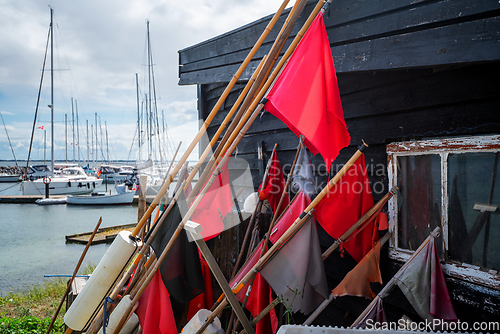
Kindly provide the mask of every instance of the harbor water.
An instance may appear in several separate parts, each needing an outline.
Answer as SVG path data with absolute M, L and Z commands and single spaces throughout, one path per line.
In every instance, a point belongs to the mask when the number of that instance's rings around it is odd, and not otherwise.
M 44 275 L 72 275 L 85 246 L 78 244 L 66 244 L 65 239 L 66 235 L 93 231 L 100 217 L 102 217 L 101 227 L 106 227 L 133 223 L 137 222 L 137 206 L 128 205 L 124 206 L 82 206 L 58 205 L 40 206 L 36 204 L 0 204 L 0 293 L 4 296 L 12 291 L 25 290 L 32 286 L 55 278 L 44 278 Z M 109 246 L 108 244 L 90 246 L 81 268 L 91 265 L 97 265 Z M 0 195 L 12 195 L 19 194 L 20 183 L 2 183 L 0 187 Z M 102 185 L 100 190 L 105 192 L 105 185 Z

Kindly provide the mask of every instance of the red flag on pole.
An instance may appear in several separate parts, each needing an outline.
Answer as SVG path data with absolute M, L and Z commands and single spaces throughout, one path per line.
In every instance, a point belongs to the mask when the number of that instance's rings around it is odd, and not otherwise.
M 195 222 L 199 223 L 203 228 L 201 234 L 205 241 L 210 239 L 220 234 L 224 229 L 224 224 L 222 219 L 231 211 L 234 204 L 232 198 L 228 166 L 229 159 L 221 169 L 208 191 L 204 196 L 193 213 L 190 219 Z
M 257 273 L 247 301 L 246 307 L 255 318 L 262 310 L 263 310 L 274 300 L 270 286 L 261 275 L 260 273 Z M 256 328 L 256 334 L 261 334 L 276 333 L 278 328 L 278 319 L 275 311 L 273 308 L 270 313 L 257 323 Z M 229 284 L 233 285 L 235 282 L 239 282 L 250 270 L 257 262 L 259 259 L 263 245 L 263 239 L 258 246 L 254 250 L 252 255 Z M 240 302 L 243 302 L 248 289 L 248 283 L 236 296 Z
M 136 311 L 142 328 L 142 333 L 147 334 L 176 334 L 178 333 L 174 316 L 170 300 L 170 296 L 162 281 L 160 272 L 158 271 L 154 276 L 139 300 L 139 305 Z
M 276 150 L 274 150 L 271 159 L 271 164 L 268 172 L 268 176 L 265 184 L 261 184 L 259 187 L 260 191 L 259 192 L 260 199 L 263 200 L 267 199 L 270 204 L 274 214 L 279 216 L 289 204 L 289 199 L 288 194 L 286 194 L 278 212 L 275 212 L 282 194 L 285 188 L 286 183 L 281 167 L 280 163 L 278 159 Z
M 362 156 L 353 164 L 336 185 L 331 188 L 329 192 L 325 197 L 315 208 L 314 215 L 320 224 L 331 237 L 338 239 L 344 233 L 365 213 L 374 205 L 365 163 L 364 155 L 360 155 Z M 372 247 L 374 230 L 374 219 L 370 223 L 366 224 L 362 231 L 358 233 L 343 245 L 349 254 L 358 262 L 368 253 Z
M 297 136 L 304 135 L 306 145 L 313 154 L 320 153 L 325 161 L 328 170 L 338 154 L 339 150 L 349 145 L 350 136 L 346 128 L 332 55 L 322 13 L 319 13 L 295 50 L 267 97 L 266 109 L 286 124 Z

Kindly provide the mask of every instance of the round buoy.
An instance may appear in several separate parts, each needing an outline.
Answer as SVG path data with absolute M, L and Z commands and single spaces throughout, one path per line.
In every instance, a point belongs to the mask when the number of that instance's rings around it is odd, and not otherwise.
M 67 326 L 75 331 L 82 331 L 97 312 L 102 305 L 104 298 L 109 295 L 111 289 L 125 267 L 130 261 L 135 252 L 136 248 L 140 246 L 140 242 L 136 242 L 129 238 L 131 231 L 121 231 L 110 246 L 87 282 L 64 316 L 64 321 Z
M 245 200 L 243 207 L 244 212 L 253 213 L 254 212 L 256 207 L 259 200 L 259 196 L 258 192 L 253 192 L 255 193 L 250 194 Z M 267 211 L 267 207 L 263 204 L 262 207 L 261 212 L 264 213 Z

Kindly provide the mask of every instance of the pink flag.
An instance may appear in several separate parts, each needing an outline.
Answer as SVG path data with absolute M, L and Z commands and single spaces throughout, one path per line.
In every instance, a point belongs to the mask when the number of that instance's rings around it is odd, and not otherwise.
M 313 154 L 321 153 L 329 171 L 332 162 L 338 157 L 339 150 L 349 145 L 350 136 L 346 128 L 332 55 L 322 13 L 319 13 L 290 58 L 267 97 L 266 109 L 286 124 L 297 136 L 304 135 L 306 145 Z
M 406 269 L 399 277 L 396 283 L 421 318 L 431 320 L 436 318 L 451 321 L 456 321 L 457 319 L 446 285 L 433 236 L 431 239 L 425 248 L 421 250 Z

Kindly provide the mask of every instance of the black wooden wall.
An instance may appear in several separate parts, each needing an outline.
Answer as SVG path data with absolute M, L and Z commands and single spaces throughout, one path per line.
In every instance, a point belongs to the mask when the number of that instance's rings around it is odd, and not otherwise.
M 363 139 L 369 145 L 365 155 L 375 201 L 381 198 L 388 190 L 386 143 L 414 139 L 467 136 L 500 133 L 500 17 L 500 4 L 496 1 L 417 1 L 411 0 L 363 1 L 335 0 L 325 16 L 325 20 L 337 74 L 344 114 L 351 138 L 351 146 L 342 150 L 332 168 L 336 169 L 349 159 Z M 199 84 L 199 117 L 205 119 L 233 74 L 270 19 L 266 17 L 249 25 L 180 51 L 180 84 Z M 265 111 L 254 123 L 238 147 L 238 157 L 246 159 L 251 167 L 254 189 L 262 180 L 257 153 L 258 146 L 263 145 L 268 156 L 275 143 L 278 143 L 278 156 L 286 173 L 289 169 L 299 140 L 283 123 Z M 448 281 L 458 316 L 465 321 L 494 320 L 500 315 L 500 294 L 498 290 L 476 289 L 451 277 Z M 345 297 L 337 299 L 318 319 L 318 324 L 349 325 L 369 302 Z M 325 263 L 331 287 L 335 286 L 353 266 L 354 262 L 335 253 Z M 210 139 L 233 104 L 252 72 L 250 67 L 236 86 L 208 129 Z M 394 317 L 414 312 L 397 291 L 388 301 L 387 309 Z M 319 185 L 325 185 L 327 172 L 320 155 L 312 160 Z M 277 33 L 273 31 L 262 49 L 257 54 L 251 67 L 267 52 Z M 388 262 L 383 264 L 385 282 L 397 270 L 398 264 Z M 315 2 L 308 4 L 292 35 L 296 33 Z M 334 241 L 325 233 L 320 233 L 323 248 L 328 246 Z M 483 307 L 486 298 L 496 307 Z

